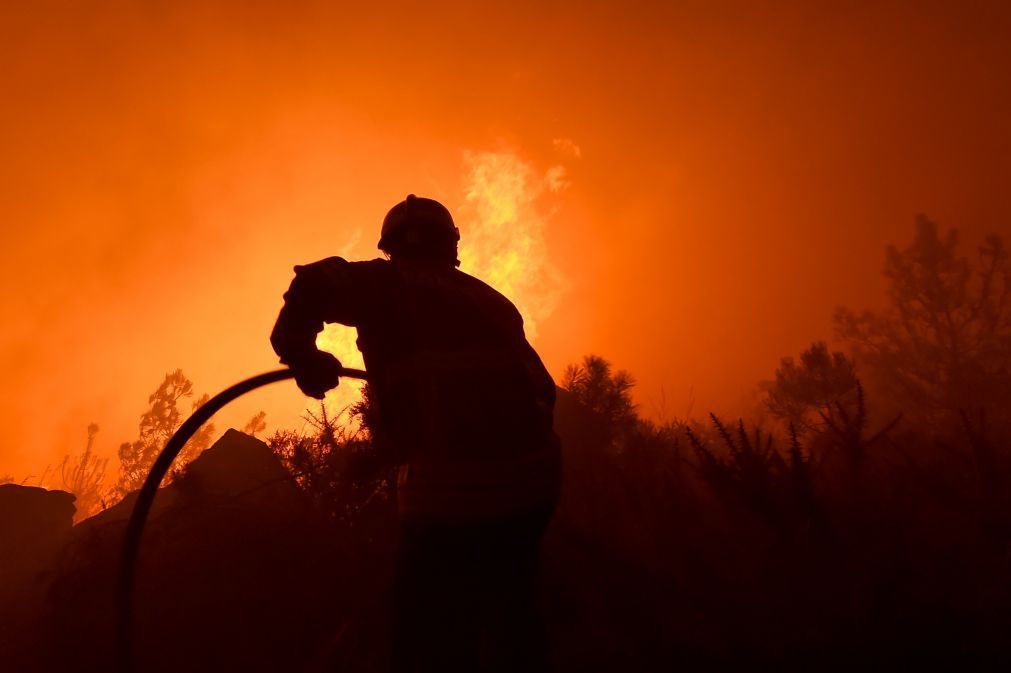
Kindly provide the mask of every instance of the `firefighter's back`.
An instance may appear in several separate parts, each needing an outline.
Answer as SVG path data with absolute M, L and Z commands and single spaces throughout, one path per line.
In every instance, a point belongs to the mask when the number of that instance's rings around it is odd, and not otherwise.
M 557 444 L 551 427 L 555 385 L 523 334 L 522 317 L 510 301 L 485 283 L 455 269 L 441 269 L 377 260 L 352 264 L 363 278 L 359 287 L 371 289 L 370 305 L 376 307 L 358 324 L 359 344 L 370 374 L 381 441 L 391 442 L 404 461 L 401 502 L 405 514 L 475 516 L 521 509 L 553 498 L 557 489 Z

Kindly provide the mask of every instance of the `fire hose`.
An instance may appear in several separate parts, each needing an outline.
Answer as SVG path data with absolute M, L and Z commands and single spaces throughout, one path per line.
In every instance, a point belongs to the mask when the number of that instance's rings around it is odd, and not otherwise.
M 143 530 L 161 482 L 168 473 L 174 460 L 194 433 L 219 410 L 242 395 L 266 385 L 294 377 L 294 373 L 286 368 L 261 374 L 244 380 L 217 394 L 197 409 L 175 432 L 156 459 L 136 499 L 126 530 L 122 551 L 116 593 L 116 648 L 115 652 L 117 669 L 121 673 L 130 673 L 134 670 L 132 634 L 133 588 Z M 366 371 L 341 367 L 340 377 L 366 380 Z

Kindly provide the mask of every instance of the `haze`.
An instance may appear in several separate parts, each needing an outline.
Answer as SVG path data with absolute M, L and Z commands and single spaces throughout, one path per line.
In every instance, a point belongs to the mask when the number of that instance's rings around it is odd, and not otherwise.
M 463 2 L 419 13 L 412 5 L 375 7 L 313 3 L 62 3 L 31 2 L 0 8 L 0 107 L 3 330 L 0 334 L 0 472 L 23 478 L 83 447 L 89 421 L 101 425 L 97 448 L 107 456 L 136 433 L 137 419 L 165 373 L 180 367 L 203 393 L 277 365 L 267 339 L 294 265 L 334 254 L 371 259 L 384 211 L 409 192 L 437 198 L 459 214 L 465 250 L 481 276 L 481 252 L 517 239 L 486 228 L 495 207 L 520 207 L 503 220 L 509 233 L 518 225 L 533 251 L 508 280 L 536 330 L 535 345 L 555 376 L 586 353 L 599 353 L 637 377 L 639 402 L 649 414 L 683 415 L 692 390 L 697 411 L 739 409 L 782 357 L 829 336 L 834 306 L 881 306 L 884 246 L 909 241 L 916 212 L 961 230 L 969 251 L 988 230 L 1009 235 L 1008 196 L 1011 191 L 1011 20 L 1005 3 L 785 3 L 759 10 L 756 3 L 511 3 L 508 11 Z M 279 386 L 244 401 L 217 423 L 222 430 L 264 408 L 270 428 L 298 424 L 305 401 L 292 386 Z

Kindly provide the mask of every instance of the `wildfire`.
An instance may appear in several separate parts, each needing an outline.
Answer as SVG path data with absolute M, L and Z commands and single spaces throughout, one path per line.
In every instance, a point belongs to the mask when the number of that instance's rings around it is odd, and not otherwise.
M 538 207 L 539 198 L 547 191 L 556 192 L 566 187 L 564 168 L 556 166 L 541 174 L 514 153 L 465 153 L 468 180 L 465 189 L 465 201 L 458 214 L 462 236 L 460 256 L 462 269 L 490 284 L 514 302 L 524 318 L 528 339 L 535 340 L 538 324 L 550 315 L 564 289 L 565 282 L 560 272 L 548 259 L 545 234 L 548 216 Z
M 565 278 L 548 260 L 545 231 L 550 214 L 541 207 L 540 199 L 547 192 L 557 192 L 567 186 L 564 167 L 554 166 L 540 173 L 534 165 L 511 152 L 465 152 L 464 157 L 465 175 L 462 204 L 455 208 L 449 203 L 461 232 L 460 260 L 462 270 L 485 281 L 512 300 L 523 316 L 528 340 L 536 340 L 538 325 L 550 315 L 565 289 Z M 363 367 L 362 357 L 357 348 L 355 330 L 337 325 L 329 325 L 317 339 L 317 346 L 334 354 L 346 366 Z M 348 380 L 327 396 L 328 408 L 344 410 L 358 398 L 362 383 Z M 358 233 L 346 247 L 349 252 L 358 239 Z

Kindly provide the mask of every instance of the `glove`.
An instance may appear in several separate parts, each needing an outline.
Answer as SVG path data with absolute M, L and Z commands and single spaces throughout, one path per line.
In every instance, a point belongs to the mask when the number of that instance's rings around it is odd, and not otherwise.
M 290 368 L 294 374 L 297 385 L 305 395 L 320 400 L 324 399 L 325 393 L 338 385 L 342 366 L 340 362 L 332 354 L 317 350 L 291 364 Z

